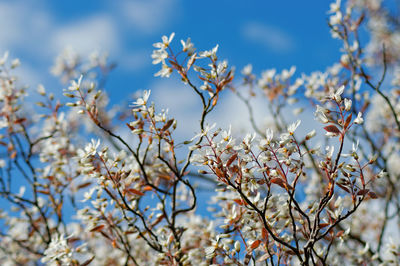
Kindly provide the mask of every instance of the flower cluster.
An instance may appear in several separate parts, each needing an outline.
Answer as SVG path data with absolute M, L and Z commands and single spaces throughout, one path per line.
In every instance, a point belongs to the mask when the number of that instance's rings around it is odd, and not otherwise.
M 38 262 L 53 265 L 277 265 L 285 264 L 314 265 L 343 265 L 396 264 L 400 257 L 398 232 L 400 183 L 400 146 L 398 142 L 400 129 L 400 71 L 394 66 L 399 60 L 398 21 L 383 1 L 369 0 L 338 1 L 330 5 L 328 23 L 333 37 L 339 39 L 343 45 L 336 62 L 323 71 L 299 74 L 294 66 L 284 70 L 269 69 L 258 73 L 250 63 L 242 69 L 242 81 L 234 81 L 234 71 L 226 61 L 218 58 L 218 45 L 207 51 L 197 51 L 190 38 L 181 41 L 176 52 L 173 33 L 154 45 L 153 64 L 162 64 L 155 76 L 166 77 L 176 74 L 200 101 L 202 109 L 198 116 L 198 134 L 188 141 L 180 141 L 175 132 L 180 123 L 151 101 L 151 91 L 146 90 L 130 104 L 111 107 L 103 85 L 114 65 L 107 62 L 107 55 L 96 52 L 85 58 L 68 49 L 56 59 L 52 72 L 68 85 L 62 99 L 40 84 L 34 97 L 25 97 L 28 91 L 12 73 L 21 64 L 17 58 L 8 62 L 8 52 L 0 60 L 0 201 L 2 205 L 0 218 L 0 265 L 30 265 Z M 239 131 L 235 128 L 223 129 L 212 123 L 209 114 L 216 109 L 220 98 L 233 91 L 245 103 L 252 128 Z M 268 124 L 256 120 L 253 102 L 255 97 L 265 102 L 270 120 Z M 370 34 L 369 43 L 364 44 L 359 34 Z M 36 106 L 27 103 L 35 98 Z

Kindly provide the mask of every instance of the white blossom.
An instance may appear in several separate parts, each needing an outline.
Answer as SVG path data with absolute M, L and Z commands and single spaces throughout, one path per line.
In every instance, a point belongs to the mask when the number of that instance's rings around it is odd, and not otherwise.
M 362 113 L 360 112 L 359 112 L 356 119 L 355 118 L 353 122 L 356 124 L 362 124 L 364 120 L 362 117 Z
M 64 238 L 64 235 L 57 235 L 53 236 L 50 243 L 48 247 L 44 252 L 44 257 L 42 257 L 41 262 L 45 263 L 48 262 L 52 262 L 58 260 L 63 264 L 61 265 L 69 265 L 72 263 L 73 249 L 68 245 L 67 240 L 69 238 Z

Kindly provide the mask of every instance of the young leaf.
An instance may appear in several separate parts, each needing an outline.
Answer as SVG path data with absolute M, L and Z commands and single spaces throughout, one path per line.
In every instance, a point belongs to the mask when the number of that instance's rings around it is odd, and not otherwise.
M 329 125 L 323 128 L 328 132 L 336 134 L 339 134 L 340 132 L 340 130 L 334 125 Z

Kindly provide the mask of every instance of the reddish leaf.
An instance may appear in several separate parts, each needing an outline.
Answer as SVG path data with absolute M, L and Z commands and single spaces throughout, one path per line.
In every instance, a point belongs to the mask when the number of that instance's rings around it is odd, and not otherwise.
M 337 231 L 336 237 L 341 237 L 344 233 L 346 231 L 342 230 L 338 232 Z
M 319 228 L 323 228 L 329 225 L 329 223 L 320 223 L 319 226 Z
M 141 189 L 144 191 L 151 191 L 153 188 L 150 186 L 145 186 Z
M 171 176 L 164 174 L 159 174 L 159 177 L 163 179 L 168 181 L 171 180 Z
M 16 124 L 20 124 L 26 121 L 26 118 L 20 118 L 18 119 L 17 119 L 13 122 Z
M 133 127 L 128 123 L 125 124 L 129 127 L 130 130 L 134 130 L 136 128 Z
M 338 186 L 342 189 L 349 193 L 350 193 L 350 190 L 346 187 L 342 185 L 337 183 Z
M 162 128 L 161 131 L 165 131 L 173 124 L 174 120 L 175 119 L 171 119 L 167 121 Z
M 57 204 L 56 212 L 59 217 L 61 217 L 62 212 L 61 214 L 62 210 L 62 204 L 61 202 L 58 206 Z
M 285 182 L 280 178 L 273 178 L 272 180 L 271 178 L 271 183 L 273 183 L 278 185 L 282 187 L 282 188 L 286 188 L 285 186 Z
M 377 199 L 378 197 L 376 193 L 371 191 L 369 193 L 368 191 L 368 196 L 372 198 L 373 199 Z
M 207 79 L 199 75 L 198 74 L 198 78 L 204 81 L 207 81 Z
M 187 176 L 190 172 L 191 171 L 185 171 L 183 174 L 183 176 Z
M 101 235 L 102 235 L 106 238 L 110 240 L 112 240 L 111 236 L 106 233 L 102 231 L 99 231 Z
M 217 104 L 218 98 L 218 93 L 214 98 L 212 102 L 212 106 L 215 106 Z
M 181 70 L 182 67 L 178 64 L 171 60 L 169 60 L 169 62 L 175 69 L 180 70 Z
M 106 226 L 104 225 L 100 225 L 98 226 L 97 226 L 91 229 L 90 232 L 100 231 Z
M 329 125 L 323 128 L 328 132 L 336 134 L 339 134 L 340 132 L 340 130 L 334 125 Z
M 215 172 L 217 176 L 221 178 L 225 177 L 225 174 L 223 173 L 224 172 L 219 169 L 220 168 L 215 168 Z
M 232 171 L 234 173 L 235 173 L 239 174 L 240 172 L 240 170 L 238 166 L 237 165 L 233 165 L 233 166 L 229 168 L 231 172 Z
M 165 215 L 163 215 L 159 216 L 151 225 L 151 228 L 155 228 L 153 227 L 155 226 L 162 221 L 165 217 Z
M 362 195 L 363 196 L 369 192 L 369 189 L 363 189 L 359 191 L 358 190 L 357 195 Z
M 280 169 L 276 169 L 276 170 L 278 173 L 283 179 L 283 180 L 287 180 L 286 176 Z
M 241 199 L 233 199 L 233 201 L 237 203 L 239 205 L 247 205 L 246 201 L 245 201 Z
M 226 164 L 226 167 L 229 167 L 232 163 L 237 157 L 237 153 L 236 153 L 232 155 L 228 160 Z
M 255 249 L 261 244 L 261 240 L 255 240 L 248 248 L 247 252 L 249 253 L 253 251 Z
M 85 183 L 84 183 L 78 186 L 77 188 L 78 190 L 83 188 L 87 187 L 92 184 L 91 182 L 87 182 Z
M 370 105 L 368 101 L 366 101 L 362 107 L 360 111 L 362 113 L 366 112 L 365 111 L 369 106 Z
M 344 125 L 344 128 L 347 128 L 350 123 L 352 118 L 352 114 L 350 112 L 350 114 L 347 118 Z
M 139 196 L 143 196 L 144 194 L 144 193 L 138 190 L 132 188 L 128 188 L 125 190 L 131 193 Z
M 262 228 L 262 238 L 264 239 L 268 239 L 268 231 L 264 228 Z

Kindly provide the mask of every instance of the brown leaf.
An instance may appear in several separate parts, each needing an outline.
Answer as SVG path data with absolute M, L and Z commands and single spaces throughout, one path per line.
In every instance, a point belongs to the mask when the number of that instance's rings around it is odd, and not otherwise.
M 280 178 L 273 178 L 272 180 L 271 178 L 271 183 L 273 183 L 278 185 L 282 187 L 282 188 L 286 188 L 285 186 L 285 182 Z
M 269 235 L 267 230 L 264 228 L 262 228 L 262 237 L 263 239 L 267 239 Z
M 102 231 L 99 231 L 101 235 L 102 235 L 106 238 L 110 240 L 112 240 L 111 236 L 106 233 Z
M 319 228 L 323 228 L 329 225 L 329 223 L 320 223 L 319 226 Z
M 133 127 L 128 123 L 125 124 L 129 127 L 130 130 L 134 130 L 136 128 Z
M 338 232 L 337 231 L 336 237 L 341 237 L 344 233 L 346 231 L 342 230 Z
M 337 183 L 338 186 L 342 189 L 349 193 L 350 193 L 350 190 L 346 187 L 342 185 Z
M 239 175 L 240 171 L 240 170 L 238 166 L 237 165 L 233 165 L 233 166 L 229 168 L 231 172 L 236 173 L 238 173 Z
M 357 195 L 362 195 L 363 196 L 369 192 L 369 189 L 361 189 L 363 190 L 359 190 L 357 193 Z
M 232 163 L 237 157 L 238 156 L 236 152 L 235 154 L 232 155 L 228 160 L 226 164 L 226 167 L 229 167 Z
M 20 118 L 18 119 L 17 119 L 13 122 L 16 124 L 20 124 L 26 121 L 26 118 Z
M 145 186 L 141 189 L 144 191 L 150 191 L 154 189 L 150 186 L 148 185 L 146 186 Z
M 164 174 L 159 174 L 159 177 L 163 179 L 168 181 L 171 180 L 171 176 Z
M 11 153 L 10 157 L 11 159 L 15 159 L 17 155 L 17 153 L 15 150 Z
M 165 217 L 165 215 L 163 215 L 159 216 L 151 225 L 151 228 L 155 228 L 153 227 L 155 226 L 161 222 Z
M 283 179 L 283 180 L 287 180 L 286 177 L 286 176 L 280 169 L 276 169 L 276 170 L 278 173 Z
M 218 98 L 218 93 L 214 98 L 212 102 L 212 106 L 215 106 L 217 104 Z
M 247 205 L 247 204 L 244 200 L 240 199 L 233 199 L 233 201 L 237 203 L 239 205 Z
M 222 170 L 218 169 L 220 168 L 215 168 L 215 172 L 218 177 L 223 178 L 225 177 L 225 175 Z
M 247 249 L 247 253 L 250 253 L 260 245 L 262 241 L 260 240 L 255 240 Z
M 368 191 L 368 196 L 372 198 L 373 199 L 377 199 L 378 197 L 378 195 L 374 192 L 370 191 L 369 193 Z
M 340 132 L 340 130 L 334 125 L 329 125 L 323 128 L 328 132 L 336 134 L 339 134 Z
M 283 188 L 287 190 L 292 190 L 293 188 L 293 187 L 286 183 L 283 179 L 279 178 L 273 178 L 272 180 L 271 178 L 271 183 L 277 184 L 278 185 Z
M 144 194 L 144 193 L 136 189 L 130 188 L 128 188 L 125 190 L 131 193 L 139 196 L 143 196 Z
M 61 217 L 62 207 L 63 204 L 61 203 L 57 205 L 56 212 L 59 217 Z
M 180 70 L 183 68 L 178 64 L 171 60 L 169 60 L 169 62 L 175 69 Z
M 90 182 L 85 182 L 87 183 L 84 183 L 78 186 L 77 188 L 78 190 L 89 186 L 93 183 Z
M 104 225 L 100 225 L 98 226 L 97 226 L 91 229 L 90 232 L 100 231 L 106 226 Z
M 344 126 L 345 130 L 347 128 L 350 123 L 352 118 L 352 114 L 350 112 L 350 114 L 346 119 Z
M 165 131 L 173 124 L 174 120 L 175 119 L 172 119 L 168 120 L 162 128 L 161 131 Z

